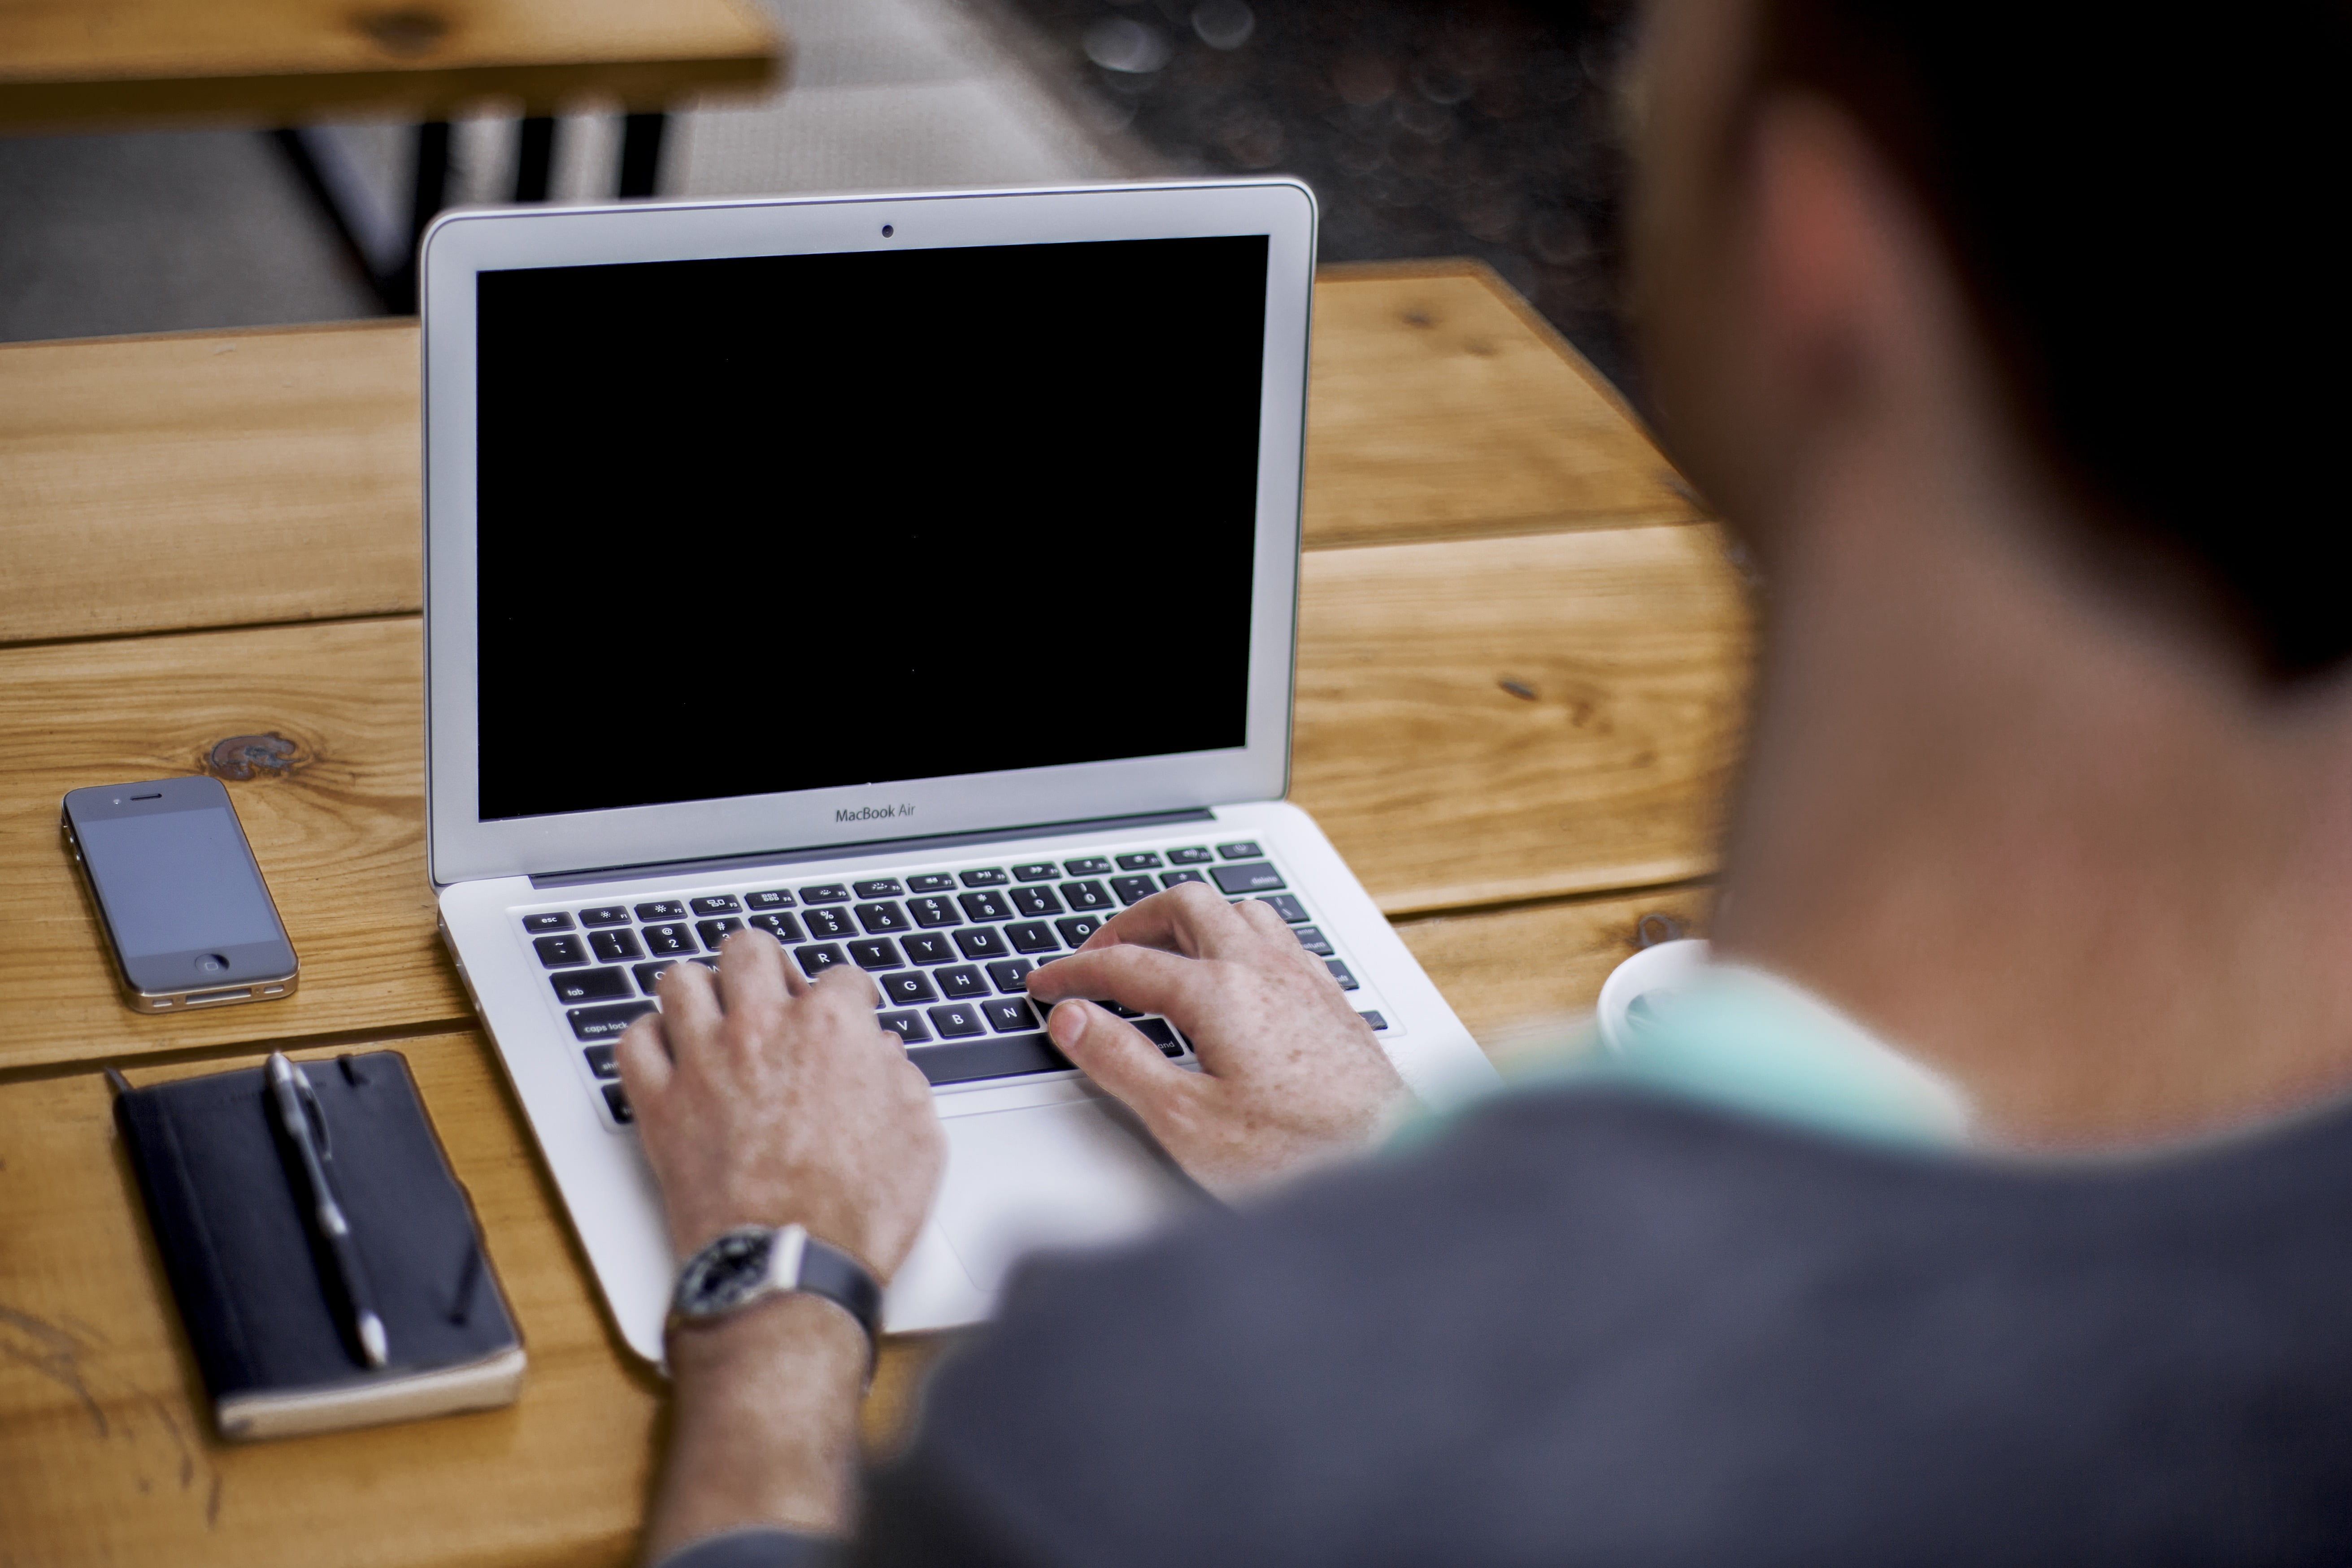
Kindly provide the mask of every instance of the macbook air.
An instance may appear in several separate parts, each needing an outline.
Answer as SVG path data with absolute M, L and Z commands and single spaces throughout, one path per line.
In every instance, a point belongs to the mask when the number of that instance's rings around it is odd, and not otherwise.
M 423 253 L 429 855 L 444 932 L 626 1342 L 656 1362 L 675 1265 L 613 1054 L 669 963 L 709 963 L 732 931 L 767 930 L 804 973 L 852 964 L 873 975 L 881 1016 L 930 1080 L 950 1153 L 933 1215 L 885 1304 L 894 1331 L 979 1319 L 1024 1252 L 1129 1237 L 1202 1197 L 1052 1046 L 1021 977 L 1082 942 L 1117 910 L 1188 880 L 1269 904 L 1328 969 L 1420 1098 L 1442 1109 L 1492 1081 L 1482 1054 L 1287 786 L 1315 205 L 1303 185 L 1278 180 L 1058 190 L 673 204 L 450 214 L 433 226 Z M 1171 1061 L 1194 1066 L 1191 1044 L 1169 1019 L 1130 1015 Z

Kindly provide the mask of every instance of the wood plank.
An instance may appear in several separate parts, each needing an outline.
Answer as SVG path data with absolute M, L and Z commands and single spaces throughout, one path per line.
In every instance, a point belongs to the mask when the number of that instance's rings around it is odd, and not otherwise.
M 438 943 L 424 853 L 420 622 L 412 618 L 0 649 L 0 992 L 12 997 L 10 1028 L 0 1032 L 0 1069 L 353 1030 L 390 1030 L 471 1018 L 471 1010 Z M 58 802 L 68 788 L 200 772 L 214 743 L 228 736 L 278 733 L 299 745 L 291 772 L 227 784 L 303 966 L 296 996 L 189 1016 L 137 1016 L 120 1001 L 97 931 L 60 838 Z
M 334 328 L 0 346 L 0 642 L 109 636 L 149 630 L 406 612 L 421 606 L 418 344 L 413 322 Z
M 779 77 L 782 44 L 761 13 L 737 0 L 457 0 L 350 5 L 343 0 L 15 0 L 0 8 L 0 124 L 16 127 L 137 123 L 194 116 L 285 124 L 348 110 L 396 111 L 425 119 L 497 99 L 546 112 L 591 96 L 619 100 L 632 108 L 662 109 L 698 90 L 759 89 Z
M 1662 916 L 1669 924 L 1653 927 L 1654 941 L 1670 934 L 1703 937 L 1708 930 L 1717 894 L 1712 887 L 1687 885 L 1675 888 L 1398 921 L 1399 933 L 1487 1054 L 1501 1065 L 1560 1040 L 1587 1023 L 1602 984 L 1615 966 L 1643 946 L 1640 926 L 1646 918 Z
M 1475 260 L 1324 268 L 1316 291 L 1315 353 L 1311 368 L 1304 521 L 1308 547 L 1534 531 L 1640 521 L 1692 521 L 1705 515 L 1689 490 L 1606 381 L 1491 270 Z
M 630 1557 L 652 1468 L 663 1384 L 619 1349 L 478 1036 L 469 1031 L 394 1042 L 407 1058 L 456 1173 L 469 1193 L 531 1359 L 520 1401 L 509 1409 L 331 1436 L 250 1445 L 224 1445 L 211 1435 L 206 1409 L 112 1124 L 108 1090 L 95 1074 L 0 1085 L 0 1126 L 10 1130 L 0 1177 L 0 1509 L 6 1562 L 190 1564 L 621 1563 Z M 908 1417 L 916 1382 L 939 1342 L 892 1342 L 866 1410 L 869 1431 L 884 1438 Z M 134 1070 L 139 1083 L 249 1064 L 249 1058 Z
M 414 610 L 421 605 L 417 346 L 414 323 L 0 346 L 0 643 Z M 1591 373 L 1482 266 L 1444 262 L 1331 271 L 1318 289 L 1304 520 L 1307 547 L 1518 532 L 1698 516 L 1648 440 Z
M 411 1029 L 471 1016 L 438 941 L 424 864 L 419 623 L 404 619 L 282 626 L 0 650 L 0 752 L 15 763 L 0 782 L 0 978 L 18 1010 L 0 1042 L 0 1069 L 351 1030 Z M 1320 552 L 1308 557 L 1302 608 L 1293 795 L 1317 816 L 1384 910 L 1404 913 L 1680 880 L 1712 868 L 1716 812 L 1738 741 L 1746 644 L 1745 602 L 1707 528 L 1665 527 Z M 280 733 L 299 745 L 292 773 L 229 784 L 303 963 L 303 988 L 291 999 L 195 1015 L 141 1016 L 121 1006 L 56 827 L 57 801 L 68 788 L 194 771 L 221 738 Z
M 1743 728 L 1749 629 L 1746 596 L 1712 527 L 1660 526 L 1312 552 L 1303 563 L 1291 797 L 1312 812 L 1383 910 L 1392 915 L 1668 883 L 1712 870 L 1721 809 Z

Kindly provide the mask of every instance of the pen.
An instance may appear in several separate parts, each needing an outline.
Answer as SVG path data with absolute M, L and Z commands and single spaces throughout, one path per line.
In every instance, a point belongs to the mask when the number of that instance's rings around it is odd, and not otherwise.
M 386 1364 L 389 1346 L 383 1322 L 375 1309 L 350 1226 L 331 1184 L 323 1151 L 324 1117 L 307 1079 L 282 1052 L 272 1052 L 268 1061 L 265 1077 L 281 1130 L 296 1158 L 311 1229 L 321 1258 L 321 1278 L 343 1315 L 349 1337 L 370 1369 Z M 316 1134 L 310 1119 L 315 1113 L 319 1120 Z

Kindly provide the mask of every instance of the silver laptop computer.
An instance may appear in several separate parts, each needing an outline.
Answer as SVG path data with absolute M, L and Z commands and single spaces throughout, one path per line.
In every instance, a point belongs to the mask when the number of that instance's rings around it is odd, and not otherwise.
M 874 974 L 883 1016 L 931 1081 L 951 1152 L 931 1222 L 885 1305 L 893 1331 L 979 1319 L 1024 1251 L 1129 1237 L 1192 1199 L 1169 1165 L 1053 1048 L 1020 979 L 1127 905 L 1186 879 L 1272 904 L 1328 966 L 1423 1100 L 1443 1108 L 1492 1081 L 1483 1055 L 1310 818 L 1286 802 L 1315 205 L 1300 184 L 1261 182 L 457 213 L 433 226 L 423 254 L 429 853 L 443 930 L 627 1343 L 657 1362 L 675 1263 L 613 1060 L 667 963 L 704 961 L 738 928 L 769 930 L 804 972 L 853 963 Z M 1190 1043 L 1163 1018 L 1136 1024 L 1182 1063 Z

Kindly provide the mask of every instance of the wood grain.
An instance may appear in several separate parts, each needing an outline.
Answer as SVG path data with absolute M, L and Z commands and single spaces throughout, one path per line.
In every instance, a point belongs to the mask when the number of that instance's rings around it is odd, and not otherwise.
M 1653 932 L 1705 936 L 1716 900 L 1711 887 L 1686 886 L 1401 921 L 1398 932 L 1479 1043 L 1498 1061 L 1584 1023 L 1610 971 L 1641 947 L 1639 926 L 1645 917 L 1658 914 L 1672 923 Z
M 397 110 L 424 119 L 495 98 L 545 112 L 590 95 L 657 110 L 693 91 L 765 86 L 780 71 L 781 43 L 762 15 L 740 0 L 13 0 L 0 7 L 0 124 L 20 127 L 138 122 L 190 116 L 286 123 L 350 110 Z
M 657 1446 L 663 1384 L 620 1350 L 478 1036 L 471 1031 L 391 1041 L 407 1058 L 456 1173 L 467 1189 L 531 1360 L 520 1400 L 504 1410 L 316 1437 L 238 1446 L 217 1441 L 111 1121 L 109 1091 L 96 1074 L 0 1086 L 0 1562 L 184 1564 L 619 1563 L 630 1558 Z M 869 1430 L 883 1440 L 905 1420 L 937 1340 L 889 1344 L 866 1413 Z M 250 1058 L 133 1071 L 140 1083 L 252 1064 Z
M 1384 911 L 1392 915 L 1672 882 L 1706 874 L 1715 866 L 1717 818 L 1742 732 L 1748 632 L 1747 599 L 1712 528 L 1663 526 L 1313 552 L 1304 559 L 1291 797 L 1312 812 Z
M 0 350 L 0 643 L 415 610 L 421 606 L 417 342 L 414 323 L 2 346 Z M 1467 263 L 1418 263 L 1379 270 L 1333 269 L 1318 287 L 1303 522 L 1307 548 L 1691 519 L 1699 515 L 1654 447 L 1600 381 L 1485 268 Z
M 1325 268 L 1316 288 L 1315 353 L 1311 367 L 1304 523 L 1309 548 L 1698 519 L 1705 513 L 1609 384 L 1490 270 L 1476 261 Z
M 62 1060 L 125 1058 L 159 1051 L 470 1019 L 471 1010 L 436 940 L 435 905 L 425 871 L 420 623 L 411 617 L 0 650 L 0 993 L 12 997 L 9 1028 L 0 1032 L 0 1069 Z M 68 788 L 194 773 L 216 740 L 273 731 L 299 746 L 291 773 L 226 784 L 302 963 L 301 989 L 291 998 L 184 1016 L 137 1016 L 121 1003 L 58 829 L 59 799 Z
M 412 322 L 337 328 L 0 346 L 0 643 L 416 610 L 421 605 L 417 332 Z

